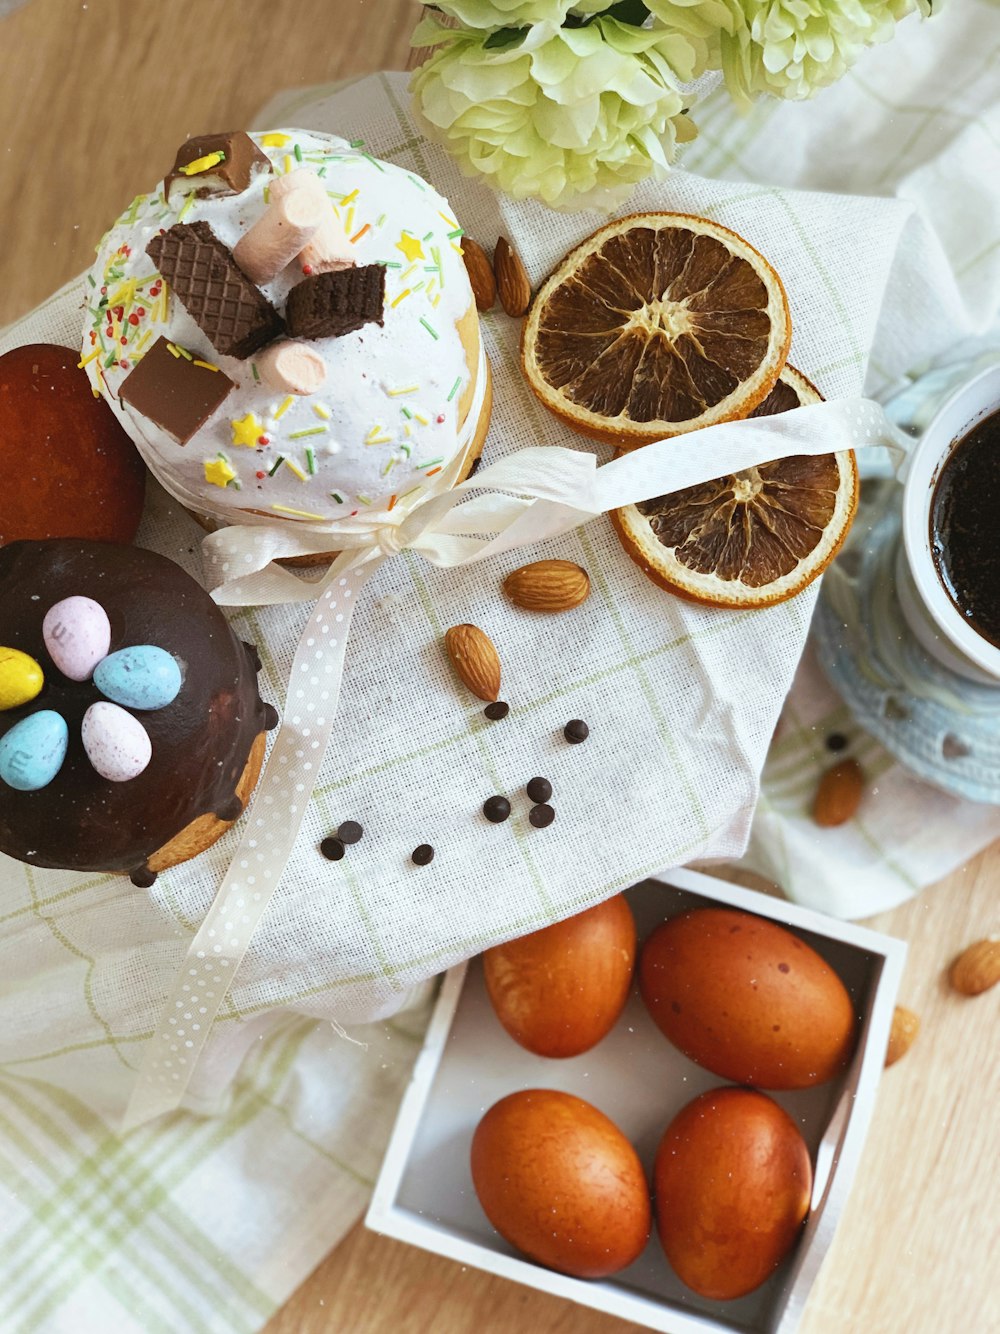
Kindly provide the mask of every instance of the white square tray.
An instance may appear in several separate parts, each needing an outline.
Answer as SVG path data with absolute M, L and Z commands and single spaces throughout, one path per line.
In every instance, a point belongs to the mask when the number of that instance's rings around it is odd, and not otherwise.
M 639 1259 L 609 1280 L 589 1281 L 558 1274 L 520 1256 L 493 1228 L 479 1206 L 471 1181 L 469 1159 L 472 1135 L 482 1114 L 502 1096 L 521 1088 L 548 1087 L 582 1096 L 610 1117 L 636 1147 L 649 1177 L 661 1135 L 676 1112 L 696 1095 L 725 1083 L 675 1050 L 652 1022 L 635 988 L 616 1027 L 592 1051 L 568 1060 L 549 1060 L 524 1051 L 499 1025 L 486 995 L 479 959 L 449 970 L 398 1118 L 366 1220 L 369 1229 L 668 1334 L 735 1330 L 745 1334 L 791 1334 L 796 1329 L 850 1189 L 871 1118 L 906 950 L 905 943 L 690 870 L 677 870 L 627 891 L 641 942 L 659 922 L 689 908 L 716 903 L 746 910 L 790 926 L 835 968 L 854 997 L 860 1019 L 858 1047 L 849 1067 L 839 1079 L 809 1090 L 770 1093 L 797 1121 L 812 1153 L 815 1179 L 812 1210 L 796 1249 L 767 1282 L 747 1297 L 724 1303 L 704 1299 L 684 1287 L 669 1268 L 655 1231 Z

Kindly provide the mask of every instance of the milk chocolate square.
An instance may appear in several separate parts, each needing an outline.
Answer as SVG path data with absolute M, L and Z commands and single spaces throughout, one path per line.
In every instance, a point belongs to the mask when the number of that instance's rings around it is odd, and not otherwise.
M 224 372 L 199 365 L 163 337 L 159 337 L 121 384 L 119 398 L 174 437 L 182 446 L 193 436 L 224 401 L 235 384 Z
M 198 198 L 214 195 L 238 194 L 246 190 L 257 175 L 272 172 L 270 160 L 254 143 L 248 134 L 239 130 L 193 137 L 178 148 L 174 165 L 164 179 L 164 195 L 169 200 L 174 189 L 186 194 L 193 191 Z M 224 156 L 221 160 L 191 174 L 183 169 L 220 153 Z
M 289 333 L 294 337 L 313 339 L 344 335 L 372 322 L 382 325 L 384 321 L 385 267 L 378 263 L 322 273 L 308 277 L 291 289 L 286 304 L 285 316 Z

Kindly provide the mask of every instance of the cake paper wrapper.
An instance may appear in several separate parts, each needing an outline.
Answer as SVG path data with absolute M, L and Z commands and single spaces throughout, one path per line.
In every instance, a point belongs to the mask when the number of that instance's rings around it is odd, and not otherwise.
M 605 516 L 536 544 L 445 570 L 407 549 L 383 561 L 357 601 L 331 742 L 304 779 L 295 848 L 213 1025 L 185 1104 L 198 1111 L 223 1111 L 230 1083 L 248 1047 L 291 1011 L 348 1025 L 390 1014 L 408 1003 L 421 983 L 461 958 L 594 904 L 646 875 L 692 859 L 737 857 L 744 847 L 767 743 L 804 643 L 815 592 L 760 612 L 727 611 L 687 604 L 662 593 L 626 558 Z M 108 1117 L 121 1117 L 143 1055 L 190 946 L 252 822 L 287 825 L 291 813 L 263 787 L 244 822 L 202 857 L 163 874 L 150 891 L 137 891 L 123 878 L 38 870 L 3 861 L 7 905 L 0 951 L 10 984 L 1 1000 L 5 1060 L 29 1059 L 40 1078 L 56 1078 Z M 746 236 L 779 269 L 789 293 L 794 331 L 791 359 L 844 412 L 860 393 L 887 282 L 911 281 L 914 265 L 938 246 L 905 202 L 706 180 L 676 171 L 665 184 L 637 191 L 632 207 L 704 214 Z M 452 203 L 468 233 L 488 244 L 499 233 L 511 237 L 535 283 L 603 217 L 553 215 L 538 204 L 513 204 L 462 178 L 443 153 L 422 142 L 407 114 L 404 77 L 375 76 L 324 96 L 314 91 L 260 116 L 365 139 L 368 150 L 430 178 Z M 495 309 L 483 318 L 484 343 L 495 377 L 496 402 L 485 465 L 540 446 L 594 454 L 535 402 L 518 369 L 519 324 Z M 510 716 L 492 725 L 455 681 L 441 644 L 446 627 L 467 620 L 480 625 L 500 648 Z M 513 566 L 542 557 L 573 560 L 589 570 L 594 592 L 569 616 L 537 617 L 508 605 L 498 587 Z M 234 610 L 234 629 L 261 649 L 264 697 L 283 704 L 294 653 L 313 609 L 307 603 Z M 140 540 L 199 575 L 202 531 L 178 505 L 153 485 Z M 70 286 L 9 332 L 2 346 L 39 340 L 77 343 L 81 319 L 79 288 Z M 536 773 L 551 779 L 557 818 L 547 831 L 529 827 L 524 784 Z M 366 835 L 340 863 L 325 862 L 317 844 L 347 818 L 361 821 Z M 883 373 L 894 375 L 921 354 L 928 332 L 919 326 L 882 353 Z M 484 798 L 508 793 L 515 811 L 506 825 L 489 826 L 479 811 Z M 45 974 L 52 1004 L 24 1008 L 15 998 Z M 592 736 L 583 746 L 567 746 L 561 728 L 573 716 L 588 720 Z M 431 867 L 413 867 L 409 852 L 425 841 L 437 849 Z M 945 312 L 934 336 L 962 327 Z

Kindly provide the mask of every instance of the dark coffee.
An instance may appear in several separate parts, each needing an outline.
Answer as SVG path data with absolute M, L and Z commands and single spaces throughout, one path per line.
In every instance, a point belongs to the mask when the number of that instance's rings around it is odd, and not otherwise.
M 933 493 L 930 515 L 930 547 L 939 576 L 954 605 L 972 628 L 992 643 L 1000 647 L 1000 411 L 986 418 L 956 444 L 943 466 Z

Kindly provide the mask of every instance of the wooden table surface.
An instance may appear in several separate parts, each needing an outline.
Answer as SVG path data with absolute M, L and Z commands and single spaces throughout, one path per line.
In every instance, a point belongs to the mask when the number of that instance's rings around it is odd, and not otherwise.
M 23 313 L 88 264 L 97 240 L 124 203 L 171 163 L 176 146 L 191 134 L 244 125 L 274 92 L 380 68 L 403 68 L 408 61 L 408 35 L 419 7 L 411 0 L 298 0 L 278 6 L 273 0 L 31 0 L 0 21 L 0 122 L 5 126 L 2 166 L 3 205 L 0 253 L 0 325 Z M 962 946 L 999 929 L 1000 845 L 906 906 L 871 919 L 871 925 L 911 942 L 901 999 L 923 1017 L 922 1035 L 908 1057 L 886 1074 L 859 1174 L 833 1247 L 809 1303 L 801 1334 L 989 1334 L 1000 1329 L 1000 1210 L 996 1202 L 1000 1156 L 999 989 L 971 1001 L 948 992 L 945 967 Z M 265 1334 L 495 1334 L 632 1334 L 636 1327 L 367 1233 L 359 1224 L 271 1321 Z

